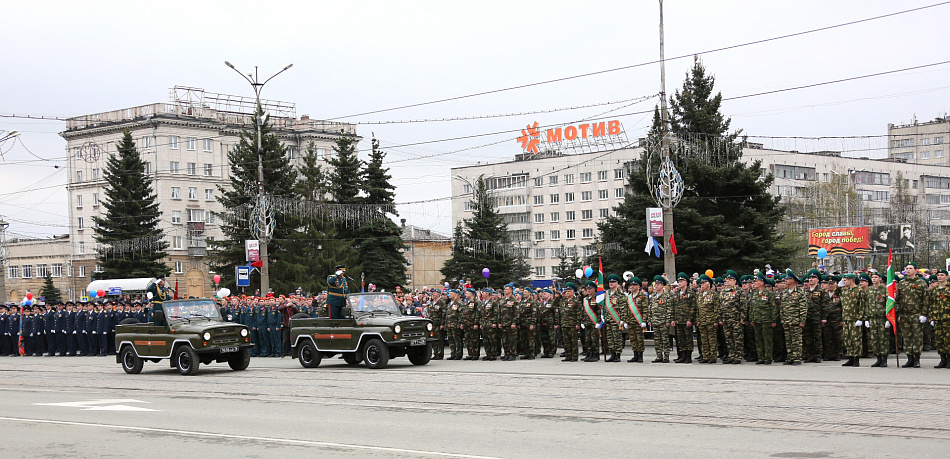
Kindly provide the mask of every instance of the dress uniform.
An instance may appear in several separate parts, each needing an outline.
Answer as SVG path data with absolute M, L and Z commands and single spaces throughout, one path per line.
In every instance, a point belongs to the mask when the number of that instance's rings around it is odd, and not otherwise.
M 429 305 L 428 310 L 429 318 L 433 323 L 433 336 L 435 340 L 433 351 L 433 360 L 440 360 L 444 358 L 445 340 L 445 330 L 444 326 L 445 320 L 445 299 L 441 297 L 441 292 L 433 289 L 432 293 L 434 301 Z
M 628 319 L 626 321 L 629 325 L 627 329 L 632 351 L 634 355 L 628 362 L 630 363 L 643 362 L 643 354 L 645 350 L 644 335 L 649 319 L 649 298 L 640 288 L 641 280 L 637 277 L 633 277 L 628 281 L 627 288 L 627 293 L 625 293 L 627 307 L 624 312 Z
M 342 310 L 345 306 L 345 296 L 350 292 L 345 274 L 346 269 L 346 265 L 336 265 L 334 274 L 327 277 L 328 289 L 328 295 L 327 300 L 329 307 L 329 317 L 337 319 L 342 318 Z

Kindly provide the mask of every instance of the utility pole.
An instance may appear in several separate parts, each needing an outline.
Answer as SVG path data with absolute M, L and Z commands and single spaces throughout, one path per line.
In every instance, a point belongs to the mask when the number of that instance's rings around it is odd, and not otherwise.
M 670 131 L 665 79 L 664 23 L 663 18 L 663 0 L 659 0 L 659 37 L 660 59 L 660 111 L 662 128 L 661 149 L 661 156 L 663 164 L 669 161 L 670 152 L 669 145 L 669 139 Z M 662 180 L 661 186 L 666 188 L 664 193 L 667 198 L 663 200 L 662 206 L 663 210 L 663 226 L 664 248 L 664 270 L 667 276 L 673 278 L 677 275 L 675 263 L 675 257 L 671 250 L 669 242 L 673 232 L 673 210 L 674 204 L 672 187 L 669 180 Z

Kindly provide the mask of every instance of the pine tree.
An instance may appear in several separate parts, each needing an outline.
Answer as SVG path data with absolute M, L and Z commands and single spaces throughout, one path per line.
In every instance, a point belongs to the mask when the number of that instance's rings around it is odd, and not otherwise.
M 54 285 L 52 276 L 48 273 L 45 278 L 45 282 L 40 292 L 40 295 L 45 298 L 45 302 L 48 304 L 56 304 L 62 301 L 62 295 L 61 290 Z
M 379 218 L 361 226 L 355 232 L 359 259 L 367 282 L 371 282 L 384 289 L 391 291 L 397 286 L 404 286 L 406 279 L 405 273 L 408 262 L 403 254 L 405 247 L 400 226 L 387 216 L 381 214 Z M 379 148 L 379 141 L 373 138 L 370 158 L 362 172 L 360 182 L 364 197 L 363 202 L 367 204 L 386 205 L 394 205 L 395 187 L 390 183 L 391 177 L 387 169 L 383 167 L 385 152 Z
M 231 170 L 229 189 L 219 185 L 217 199 L 226 210 L 220 214 L 221 228 L 225 236 L 224 240 L 211 242 L 211 255 L 212 267 L 216 272 L 233 273 L 236 266 L 246 265 L 245 240 L 258 238 L 251 230 L 251 215 L 258 193 L 258 153 L 256 147 L 257 133 L 253 130 L 241 132 L 239 143 L 227 154 Z M 297 173 L 293 170 L 285 148 L 271 129 L 266 116 L 260 127 L 263 170 L 263 192 L 268 196 L 287 197 L 297 184 Z M 299 218 L 276 211 L 275 215 L 277 224 L 268 247 L 269 261 L 270 285 L 275 292 L 288 292 L 297 288 L 297 280 L 294 276 L 295 269 L 282 260 L 288 249 L 282 245 L 299 225 Z M 233 276 L 224 276 L 221 287 L 228 287 L 235 291 L 235 282 Z M 246 290 L 252 292 L 260 287 L 259 277 L 251 275 L 251 286 Z M 254 118 L 255 124 L 265 113 L 258 107 L 258 114 Z
M 791 256 L 788 247 L 777 244 L 776 224 L 782 219 L 784 210 L 779 199 L 768 194 L 773 176 L 761 176 L 761 161 L 746 165 L 741 160 L 743 141 L 738 141 L 739 131 L 728 132 L 731 120 L 720 114 L 721 95 L 713 92 L 714 78 L 707 75 L 701 62 L 697 61 L 680 90 L 672 97 L 672 131 L 683 142 L 676 142 L 669 155 L 685 182 L 684 197 L 674 211 L 674 235 L 678 252 L 676 259 L 677 270 L 689 272 L 711 269 L 718 273 L 731 269 L 745 273 L 769 263 L 775 266 L 787 266 Z M 663 273 L 663 259 L 643 253 L 646 230 L 645 211 L 646 207 L 657 207 L 648 185 L 648 160 L 654 175 L 659 163 L 658 148 L 661 136 L 660 115 L 656 109 L 644 158 L 629 173 L 629 184 L 633 193 L 626 196 L 624 202 L 615 208 L 616 215 L 599 224 L 602 241 L 620 243 L 625 251 L 606 251 L 604 263 L 617 269 L 631 269 L 635 274 Z
M 351 204 L 360 202 L 358 195 L 361 188 L 361 171 L 362 163 L 359 159 L 356 151 L 357 139 L 354 135 L 343 132 L 337 140 L 333 149 L 335 153 L 328 161 L 331 168 L 328 175 L 329 183 L 329 190 L 333 202 L 343 204 Z
M 474 186 L 473 198 L 470 204 L 473 211 L 473 217 L 458 223 L 454 232 L 452 256 L 441 269 L 446 282 L 471 277 L 474 286 L 492 285 L 498 287 L 509 282 L 522 282 L 529 274 L 530 268 L 523 256 L 512 245 L 504 218 L 495 210 L 493 200 L 488 191 L 483 177 L 479 177 Z M 492 243 L 487 248 L 476 245 L 476 249 L 465 243 L 467 239 Z M 481 274 L 484 268 L 488 268 L 491 274 L 487 281 Z
M 152 277 L 170 272 L 170 268 L 161 261 L 166 255 L 167 242 L 163 240 L 164 233 L 159 227 L 161 215 L 150 177 L 145 172 L 146 165 L 138 153 L 130 131 L 126 130 L 121 141 L 117 146 L 117 154 L 109 157 L 103 173 L 105 183 L 104 198 L 101 203 L 106 211 L 104 217 L 93 216 L 95 239 L 106 249 L 116 242 L 137 240 L 129 245 L 135 250 L 101 250 L 97 256 L 102 271 L 101 278 L 123 278 Z

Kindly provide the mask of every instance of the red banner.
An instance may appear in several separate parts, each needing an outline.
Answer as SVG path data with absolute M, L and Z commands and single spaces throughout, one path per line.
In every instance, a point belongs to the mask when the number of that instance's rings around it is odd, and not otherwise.
M 843 255 L 864 254 L 871 253 L 870 227 L 842 227 L 840 228 L 829 228 L 809 229 L 809 243 L 808 252 L 809 256 L 816 256 L 820 248 L 825 248 L 829 255 Z

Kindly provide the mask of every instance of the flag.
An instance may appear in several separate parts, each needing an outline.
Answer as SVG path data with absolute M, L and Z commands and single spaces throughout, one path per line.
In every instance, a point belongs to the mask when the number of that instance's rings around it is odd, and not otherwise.
M 361 293 L 365 292 L 365 273 L 362 273 L 361 271 Z
M 602 259 L 598 257 L 599 267 L 597 293 L 597 301 L 601 306 L 605 312 L 610 314 L 616 324 L 620 324 L 621 322 L 619 315 L 610 303 L 609 296 L 604 287 L 604 276 L 602 263 Z
M 669 241 L 670 245 L 670 249 L 674 255 L 678 254 L 673 234 L 671 234 Z
M 895 304 L 896 300 L 897 284 L 894 271 L 892 264 L 892 250 L 889 250 L 887 273 L 887 298 L 885 310 L 887 320 L 891 323 L 893 331 L 896 337 L 897 332 Z
M 26 353 L 24 345 L 23 324 L 23 305 L 20 306 L 20 311 L 18 339 L 18 351 L 20 356 L 25 356 Z
M 652 237 L 648 237 L 648 240 L 646 245 L 644 251 L 648 254 L 655 252 L 655 256 L 659 258 L 661 256 L 660 251 L 662 248 L 659 243 L 656 239 Z
M 175 288 L 174 291 L 174 295 L 173 299 L 175 300 L 179 299 L 178 292 L 178 281 L 176 280 Z

